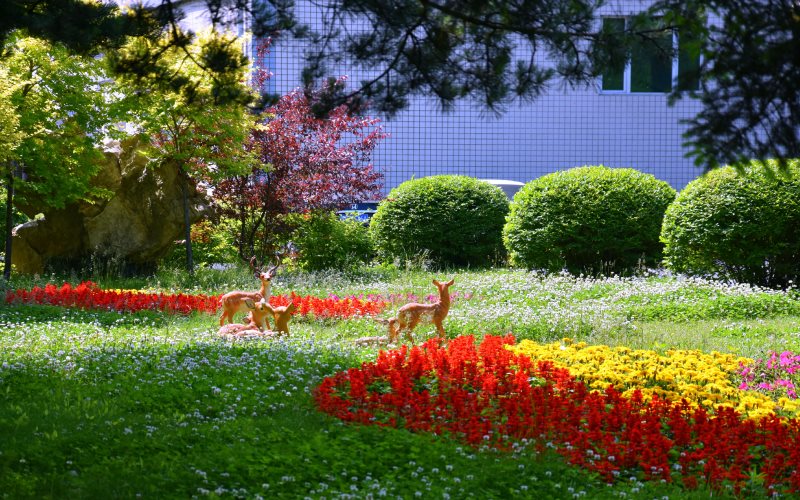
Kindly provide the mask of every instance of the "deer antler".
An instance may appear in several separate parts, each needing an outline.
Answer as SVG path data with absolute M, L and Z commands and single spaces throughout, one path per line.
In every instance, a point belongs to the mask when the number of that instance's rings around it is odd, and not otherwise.
M 273 265 L 269 267 L 267 273 L 274 277 L 274 275 L 277 270 L 282 264 L 283 258 L 287 255 L 288 251 L 288 246 L 281 251 L 276 252 L 272 259 Z
M 251 269 L 256 277 L 258 277 L 261 273 L 262 275 L 262 267 L 258 262 L 255 255 L 253 255 L 250 260 L 249 263 Z

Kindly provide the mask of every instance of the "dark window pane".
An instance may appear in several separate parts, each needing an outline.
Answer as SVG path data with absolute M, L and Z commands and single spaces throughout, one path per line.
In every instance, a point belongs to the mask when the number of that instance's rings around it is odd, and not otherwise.
M 688 35 L 682 35 L 678 34 L 679 43 L 678 78 L 678 89 L 684 91 L 691 91 L 699 89 L 699 48 L 696 40 Z
M 672 33 L 668 30 L 648 32 L 647 37 L 633 47 L 631 58 L 631 92 L 670 92 L 672 87 Z
M 625 65 L 622 61 L 621 63 L 607 66 L 602 73 L 602 89 L 608 91 L 620 91 L 624 89 L 624 75 Z M 607 33 L 624 33 L 625 23 L 624 18 L 603 18 L 603 31 Z

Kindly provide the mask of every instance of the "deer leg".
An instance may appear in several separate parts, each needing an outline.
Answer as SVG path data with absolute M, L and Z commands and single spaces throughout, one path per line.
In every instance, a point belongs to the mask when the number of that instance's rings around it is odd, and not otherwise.
M 220 327 L 224 326 L 226 317 L 227 317 L 227 311 L 224 311 L 221 316 L 220 319 Z M 230 322 L 232 323 L 232 319 Z
M 413 316 L 407 326 L 406 335 L 410 343 L 414 344 L 412 333 L 421 320 L 421 316 Z
M 388 321 L 388 334 L 390 343 L 396 342 L 398 336 L 400 332 L 397 326 L 397 321 L 394 317 Z
M 438 332 L 440 338 L 444 339 L 446 335 L 446 333 L 443 327 L 442 321 L 440 320 L 435 320 L 434 323 Z
M 409 333 L 414 330 L 419 323 L 420 323 L 421 319 L 419 316 L 414 316 L 408 324 L 408 331 Z

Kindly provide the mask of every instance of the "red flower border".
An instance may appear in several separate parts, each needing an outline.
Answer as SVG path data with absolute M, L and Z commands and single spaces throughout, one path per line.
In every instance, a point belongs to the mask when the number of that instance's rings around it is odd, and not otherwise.
M 41 304 L 90 309 L 110 310 L 120 312 L 135 312 L 145 310 L 160 311 L 174 313 L 189 314 L 196 311 L 215 315 L 220 309 L 219 299 L 221 295 L 203 295 L 151 293 L 136 291 L 103 290 L 93 282 L 85 281 L 76 286 L 66 283 L 60 286 L 49 284 L 44 287 L 34 287 L 30 289 L 7 290 L 5 300 L 9 304 Z M 275 295 L 270 298 L 270 304 L 279 306 L 294 302 L 299 315 L 312 315 L 318 318 L 346 318 L 379 314 L 389 304 L 385 300 L 375 297 L 366 300 L 353 297 L 340 298 L 336 297 L 321 298 L 310 296 L 300 296 L 292 293 L 288 295 Z

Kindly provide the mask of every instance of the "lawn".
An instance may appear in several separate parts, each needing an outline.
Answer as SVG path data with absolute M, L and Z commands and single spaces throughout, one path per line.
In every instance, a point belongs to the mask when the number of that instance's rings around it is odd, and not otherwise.
M 516 445 L 501 451 L 486 445 L 474 446 L 444 435 L 343 422 L 316 409 L 313 393 L 325 378 L 375 360 L 379 347 L 356 345 L 356 338 L 385 334 L 385 327 L 372 319 L 300 316 L 292 320 L 290 338 L 233 342 L 217 338 L 218 317 L 207 313 L 118 312 L 24 304 L 0 305 L 0 498 L 216 497 L 267 498 L 532 498 L 655 498 L 707 498 L 712 491 L 702 483 L 690 490 L 672 481 L 647 480 L 640 472 L 623 473 L 610 483 L 600 475 L 569 464 L 553 449 Z M 389 302 L 381 317 L 387 317 L 408 299 L 428 300 L 435 291 L 430 279 L 455 277 L 452 306 L 445 324 L 449 337 L 513 334 L 516 340 L 547 344 L 567 338 L 592 345 L 652 350 L 663 355 L 673 348 L 718 351 L 754 359 L 765 357 L 770 350 L 800 352 L 800 294 L 656 274 L 640 278 L 580 278 L 505 270 L 433 273 L 376 268 L 355 275 L 282 273 L 275 280 L 272 294 L 380 298 Z M 258 288 L 245 271 L 201 272 L 192 280 L 176 272 L 141 281 L 100 281 L 99 287 L 214 295 L 234 289 Z M 747 480 L 738 495 L 766 496 L 757 470 Z M 434 334 L 431 326 L 415 331 L 420 343 Z M 733 489 L 724 484 L 714 496 L 734 496 Z M 46 283 L 16 282 L 14 288 Z

